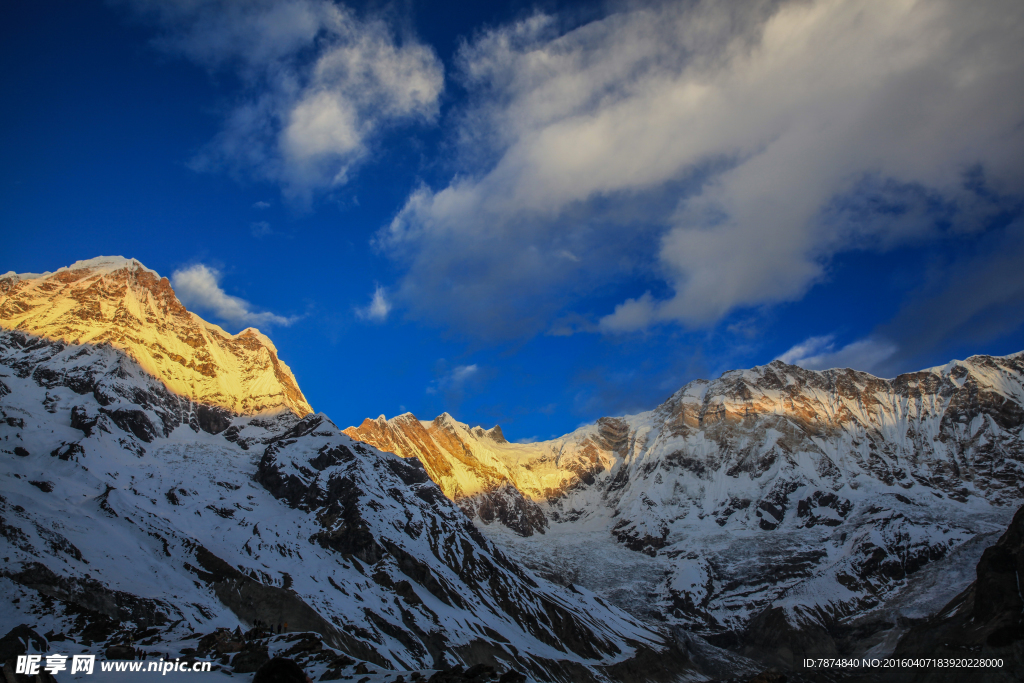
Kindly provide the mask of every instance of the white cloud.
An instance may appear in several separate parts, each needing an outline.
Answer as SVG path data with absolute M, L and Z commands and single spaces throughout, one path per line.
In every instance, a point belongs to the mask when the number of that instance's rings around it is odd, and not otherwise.
M 256 201 L 251 207 L 260 210 L 264 210 L 271 207 L 271 203 L 264 201 Z
M 1015 0 L 881 0 L 869 2 L 810 0 L 779 3 L 671 3 L 622 11 L 561 34 L 553 17 L 541 15 L 484 33 L 461 50 L 462 76 L 474 103 L 459 119 L 460 170 L 446 187 L 417 189 L 375 243 L 408 269 L 398 293 L 425 319 L 443 320 L 470 333 L 513 335 L 537 331 L 560 309 L 612 280 L 644 272 L 664 278 L 671 294 L 626 300 L 601 322 L 607 331 L 639 330 L 660 322 L 708 325 L 734 309 L 797 299 L 822 276 L 832 255 L 853 248 L 885 248 L 935 234 L 920 196 L 940 197 L 958 229 L 971 229 L 977 196 L 963 191 L 963 173 L 978 166 L 992 188 L 1018 192 L 1024 176 L 1024 90 L 1008 86 L 1024 77 L 1024 5 Z M 872 193 L 888 201 L 881 209 L 849 198 Z
M 223 129 L 192 163 L 199 169 L 225 169 L 280 183 L 287 197 L 306 202 L 316 193 L 345 183 L 354 167 L 365 159 L 373 142 L 387 126 L 402 122 L 434 120 L 438 112 L 438 100 L 443 87 L 443 67 L 432 49 L 410 38 L 399 42 L 384 21 L 358 18 L 348 8 L 327 0 L 302 0 L 237 2 L 233 0 L 123 0 L 146 17 L 157 22 L 165 31 L 156 42 L 160 47 L 210 69 L 235 71 L 250 94 L 227 115 Z
M 387 297 L 385 289 L 378 284 L 371 298 L 370 304 L 365 307 L 356 309 L 356 313 L 360 318 L 379 322 L 384 322 L 392 309 L 391 304 Z
M 871 338 L 861 339 L 836 349 L 833 335 L 811 337 L 794 346 L 781 355 L 777 359 L 789 364 L 796 365 L 807 369 L 818 370 L 833 368 L 850 368 L 861 371 L 874 372 L 896 353 L 897 347 L 893 344 L 884 340 Z
M 171 281 L 176 295 L 187 308 L 211 312 L 215 317 L 231 324 L 251 326 L 264 325 L 290 325 L 296 321 L 297 317 L 285 317 L 267 312 L 256 312 L 252 310 L 252 305 L 243 299 L 227 294 L 220 286 L 220 272 L 201 263 L 172 272 Z
M 478 372 L 478 367 L 475 363 L 471 365 L 460 365 L 453 368 L 450 378 L 451 383 L 456 385 L 461 384 Z
M 802 342 L 798 343 L 782 354 L 776 359 L 788 364 L 798 365 L 805 359 L 819 353 L 824 350 L 831 350 L 834 346 L 834 335 L 826 335 L 810 337 Z
M 426 388 L 426 393 L 432 395 L 443 392 L 451 399 L 456 399 L 461 396 L 468 382 L 479 376 L 480 370 L 477 364 L 459 365 L 449 368 L 448 363 L 441 359 L 438 364 L 439 377 Z
M 580 261 L 579 257 L 572 253 L 571 251 L 563 249 L 557 252 L 557 255 L 572 262 L 577 263 Z

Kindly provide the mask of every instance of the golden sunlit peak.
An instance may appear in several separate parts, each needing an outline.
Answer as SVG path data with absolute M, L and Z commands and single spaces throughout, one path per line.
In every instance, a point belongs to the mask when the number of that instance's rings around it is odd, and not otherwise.
M 277 349 L 266 335 L 251 326 L 235 336 L 187 311 L 175 295 L 169 281 L 136 260 L 117 256 L 101 256 L 41 274 L 7 274 L 0 279 L 0 327 L 75 344 L 108 343 L 131 356 L 145 371 L 162 381 L 171 391 L 196 402 L 221 407 L 240 414 L 276 413 L 286 409 L 302 417 L 312 411 L 288 366 L 277 357 Z

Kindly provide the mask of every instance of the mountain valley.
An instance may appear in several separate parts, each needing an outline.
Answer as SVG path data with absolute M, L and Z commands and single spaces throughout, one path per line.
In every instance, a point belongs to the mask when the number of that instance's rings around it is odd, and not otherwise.
M 536 681 L 744 680 L 770 667 L 797 672 L 803 657 L 878 657 L 924 649 L 973 610 L 991 620 L 962 651 L 997 650 L 1017 659 L 1024 636 L 1009 607 L 996 615 L 991 606 L 1020 573 L 1020 507 L 1024 499 L 1024 355 L 979 356 L 887 380 L 845 368 L 818 372 L 778 362 L 689 383 L 655 409 L 634 415 L 603 418 L 555 440 L 509 444 L 499 427 L 469 426 L 446 414 L 425 422 L 408 413 L 343 429 L 312 409 L 270 339 L 251 328 L 232 335 L 183 308 L 167 280 L 133 260 L 105 256 L 40 275 L 0 275 L 0 547 L 3 633 L 21 625 L 75 654 L 137 641 L 141 647 L 185 657 L 215 657 L 219 675 L 243 675 L 275 653 L 299 654 L 315 681 L 348 677 L 373 682 L 475 666 Z M 287 624 L 287 633 L 243 639 L 258 624 Z

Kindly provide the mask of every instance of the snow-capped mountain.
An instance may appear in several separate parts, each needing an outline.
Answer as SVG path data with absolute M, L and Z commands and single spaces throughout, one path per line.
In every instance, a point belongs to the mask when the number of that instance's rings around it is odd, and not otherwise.
M 198 657 L 216 628 L 247 629 L 257 621 L 315 633 L 334 653 L 309 646 L 307 670 L 322 680 L 375 670 L 420 671 L 464 664 L 522 671 L 536 681 L 606 681 L 698 675 L 671 638 L 586 590 L 551 582 L 510 561 L 430 479 L 420 464 L 353 441 L 322 414 L 299 415 L 305 402 L 273 347 L 255 332 L 232 337 L 181 308 L 166 282 L 134 261 L 93 260 L 47 276 L 5 276 L 4 323 L 13 316 L 19 329 L 0 329 L 0 553 L 0 622 L 8 629 L 20 624 L 64 637 L 66 652 L 136 640 L 148 648 Z M 173 384 L 191 372 L 209 378 L 205 404 L 198 389 L 182 396 Z M 228 648 L 218 664 L 244 673 L 256 654 Z M 168 357 L 180 342 L 195 351 L 189 360 L 210 360 L 204 371 Z M 134 358 L 137 353 L 158 369 L 156 374 Z
M 98 257 L 42 274 L 17 274 L 11 271 L 0 276 L 0 328 L 20 331 L 70 344 L 109 344 L 124 352 L 178 396 L 202 405 L 221 407 L 235 413 L 256 414 L 289 410 L 300 417 L 312 412 L 287 365 L 278 358 L 277 350 L 270 340 L 253 327 L 233 335 L 186 310 L 175 295 L 168 280 L 134 260 L 120 257 Z
M 508 443 L 499 428 L 469 427 L 446 414 L 426 423 L 409 414 L 339 430 L 325 415 L 313 413 L 270 341 L 253 329 L 233 336 L 184 309 L 166 281 L 134 260 L 101 257 L 42 275 L 0 275 L 0 594 L 0 622 L 70 636 L 77 647 L 115 643 L 131 634 L 151 646 L 199 657 L 215 628 L 250 627 L 256 620 L 320 634 L 325 651 L 308 643 L 308 670 L 324 681 L 374 668 L 405 671 L 478 664 L 523 671 L 536 681 L 687 680 L 755 673 L 761 662 L 788 666 L 804 655 L 890 654 L 910 624 L 932 616 L 974 580 L 974 568 L 1024 498 L 1024 353 L 1000 358 L 980 356 L 888 380 L 849 370 L 810 371 L 778 362 L 689 384 L 651 412 L 599 420 L 559 439 L 531 444 Z M 220 664 L 244 673 L 258 653 L 226 650 Z
M 547 574 L 589 587 L 636 614 L 677 623 L 708 633 L 743 633 L 751 653 L 778 647 L 761 636 L 812 626 L 832 629 L 868 614 L 925 616 L 971 580 L 960 569 L 975 562 L 990 534 L 1003 527 L 1024 495 L 1024 353 L 1005 357 L 980 356 L 888 380 L 851 370 L 810 371 L 779 362 L 688 384 L 653 411 L 619 418 L 604 418 L 559 439 L 531 444 L 509 444 L 493 429 L 471 428 L 444 415 L 428 424 L 408 415 L 371 421 L 345 431 L 355 438 L 421 461 L 434 479 L 508 554 Z M 948 569 L 947 580 L 932 580 L 936 589 L 913 605 L 898 602 L 915 573 L 927 565 Z

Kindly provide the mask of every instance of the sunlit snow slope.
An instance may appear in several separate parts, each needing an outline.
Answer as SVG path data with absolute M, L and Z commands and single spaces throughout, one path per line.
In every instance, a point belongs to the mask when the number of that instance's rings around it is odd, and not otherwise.
M 0 276 L 0 329 L 16 330 L 71 344 L 108 344 L 127 353 L 148 373 L 157 378 L 177 395 L 197 403 L 220 407 L 237 414 L 259 414 L 288 410 L 301 417 L 312 412 L 287 365 L 279 359 L 272 341 L 252 327 L 234 336 L 185 309 L 175 296 L 168 281 L 133 259 L 118 257 L 99 257 L 43 274 L 18 274 L 10 272 Z

